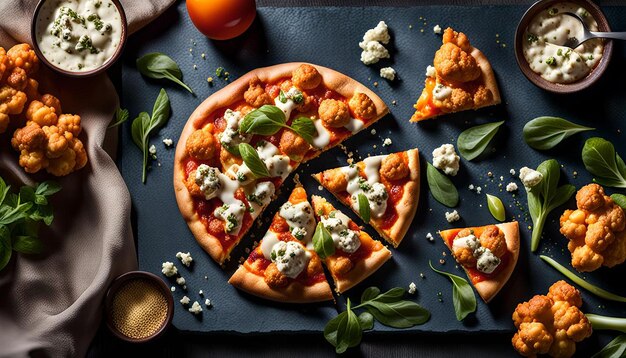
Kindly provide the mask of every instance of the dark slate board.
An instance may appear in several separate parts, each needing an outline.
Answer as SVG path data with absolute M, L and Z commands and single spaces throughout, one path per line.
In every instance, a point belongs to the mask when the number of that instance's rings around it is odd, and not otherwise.
M 336 69 L 371 87 L 390 105 L 392 113 L 375 125 L 376 136 L 366 130 L 344 144 L 358 155 L 386 153 L 419 147 L 422 163 L 432 160 L 431 151 L 442 143 L 454 143 L 461 130 L 476 124 L 505 119 L 506 123 L 494 141 L 494 150 L 474 162 L 463 161 L 459 175 L 453 179 L 462 197 L 458 207 L 462 220 L 450 226 L 443 216 L 447 209 L 430 197 L 424 176 L 420 206 L 413 224 L 399 249 L 392 249 L 394 257 L 374 275 L 347 294 L 355 301 L 366 286 L 375 285 L 385 289 L 415 282 L 418 288 L 417 301 L 433 312 L 430 322 L 411 330 L 441 332 L 466 331 L 509 331 L 513 328 L 510 317 L 517 303 L 529 299 L 534 293 L 545 293 L 551 284 L 562 277 L 529 251 L 529 220 L 518 207 L 525 207 L 525 194 L 514 196 L 499 188 L 500 176 L 504 177 L 503 186 L 515 179 L 509 173 L 510 168 L 533 167 L 553 156 L 563 165 L 562 177 L 578 187 L 592 180 L 581 163 L 580 153 L 585 135 L 573 138 L 551 152 L 539 153 L 524 145 L 520 132 L 526 121 L 540 115 L 556 115 L 599 128 L 596 133 L 614 142 L 621 153 L 626 153 L 626 146 L 618 128 L 623 128 L 626 73 L 621 70 L 626 52 L 622 44 L 617 44 L 612 64 L 600 84 L 580 94 L 565 96 L 548 94 L 529 83 L 517 68 L 513 53 L 514 28 L 525 7 L 295 8 L 260 8 L 254 26 L 242 38 L 225 42 L 212 42 L 199 34 L 189 20 L 183 2 L 130 39 L 126 49 L 123 66 L 123 105 L 130 110 L 131 118 L 143 111 L 150 111 L 160 88 L 165 86 L 171 99 L 173 115 L 169 123 L 152 141 L 158 149 L 158 162 L 152 165 L 146 185 L 141 184 L 141 155 L 130 139 L 130 123 L 123 124 L 119 165 L 130 190 L 134 204 L 140 269 L 159 274 L 162 261 L 178 262 L 174 256 L 178 251 L 190 251 L 195 260 L 191 270 L 176 263 L 187 282 L 187 293 L 177 286 L 174 296 L 177 301 L 186 293 L 192 300 L 211 299 L 215 306 L 196 319 L 177 302 L 174 323 L 181 330 L 210 332 L 221 331 L 266 333 L 278 331 L 319 332 L 337 310 L 333 304 L 305 305 L 281 305 L 265 301 L 237 291 L 227 283 L 245 249 L 252 246 L 254 238 L 246 237 L 234 252 L 232 261 L 222 270 L 197 245 L 178 211 L 171 183 L 174 149 L 166 149 L 160 141 L 165 138 L 177 139 L 188 117 L 199 103 L 227 83 L 217 78 L 213 87 L 205 81 L 222 65 L 234 79 L 254 68 L 290 61 L 307 61 Z M 487 224 L 494 222 L 487 209 L 485 197 L 467 189 L 470 183 L 483 186 L 483 193 L 497 194 L 507 206 L 507 217 L 521 221 L 522 249 L 517 268 L 508 285 L 489 306 L 479 302 L 477 313 L 460 323 L 455 320 L 450 283 L 427 268 L 429 259 L 436 265 L 447 250 L 436 234 L 436 230 L 458 226 Z M 442 39 L 431 31 L 435 23 L 467 32 L 473 44 L 485 53 L 493 65 L 503 98 L 503 105 L 475 112 L 463 113 L 416 125 L 408 122 L 414 102 L 421 90 L 425 71 Z M 133 65 L 137 56 L 154 51 L 167 53 L 179 63 L 185 75 L 185 80 L 196 92 L 196 97 L 171 84 L 142 78 Z M 360 50 L 357 44 L 366 30 L 376 25 L 379 20 L 385 20 L 392 30 L 391 60 L 369 67 L 359 63 Z M 309 193 L 331 195 L 321 191 L 309 175 L 320 170 L 345 164 L 346 154 L 336 149 L 298 169 L 300 176 Z M 549 218 L 540 251 L 564 263 L 569 262 L 566 241 L 558 232 L 559 209 Z M 603 269 L 583 277 L 617 293 L 626 294 L 626 289 L 620 279 L 626 272 L 626 265 L 610 271 Z M 626 308 L 584 293 L 585 311 L 601 314 L 626 316 Z M 626 8 L 605 8 L 613 28 L 626 29 Z M 390 64 L 398 71 L 399 79 L 391 84 L 378 77 L 378 69 Z M 272 216 L 294 185 L 290 177 L 279 198 L 266 210 L 265 219 Z M 448 255 L 443 269 L 462 274 Z M 393 145 L 382 148 L 382 141 L 392 137 Z M 428 242 L 425 237 L 429 231 L 436 237 L 435 242 Z M 392 331 L 387 327 L 376 324 L 375 331 Z M 344 296 L 339 299 L 338 307 L 344 308 Z M 254 233 L 260 238 L 266 226 Z M 494 179 L 486 177 L 489 171 L 493 172 Z M 197 295 L 201 288 L 206 297 Z M 343 210 L 357 220 L 348 209 Z

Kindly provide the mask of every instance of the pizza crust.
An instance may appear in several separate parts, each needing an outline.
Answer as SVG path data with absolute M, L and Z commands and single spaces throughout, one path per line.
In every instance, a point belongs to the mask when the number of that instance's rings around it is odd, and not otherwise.
M 508 251 L 511 256 L 507 262 L 507 266 L 500 270 L 497 275 L 494 276 L 489 279 L 473 284 L 476 290 L 485 303 L 489 303 L 505 285 L 510 277 L 516 266 L 518 260 L 520 247 L 519 230 L 519 225 L 517 221 L 499 224 L 495 225 L 504 233 Z M 447 239 L 451 234 L 451 232 L 457 230 L 442 230 L 440 234 L 446 246 L 452 251 Z M 463 267 L 467 274 L 467 269 Z
M 372 252 L 370 256 L 364 260 L 357 262 L 351 270 L 347 274 L 340 277 L 335 276 L 331 269 L 330 271 L 335 283 L 335 290 L 339 293 L 345 292 L 356 285 L 361 282 L 379 269 L 385 262 L 391 258 L 392 254 L 384 245 L 381 250 Z M 371 236 L 369 240 L 373 240 Z
M 242 100 L 243 94 L 248 88 L 250 80 L 257 77 L 264 82 L 274 82 L 282 78 L 289 77 L 295 69 L 305 63 L 299 62 L 293 62 L 252 70 L 222 89 L 211 95 L 196 108 L 189 118 L 178 140 L 174 161 L 174 167 L 173 184 L 179 209 L 190 230 L 202 248 L 217 262 L 221 264 L 229 258 L 230 252 L 238 243 L 236 243 L 227 251 L 222 248 L 219 239 L 209 233 L 194 210 L 192 198 L 184 183 L 185 178 L 184 161 L 186 157 L 186 141 L 193 131 L 201 127 L 205 119 L 217 109 L 230 106 Z M 363 129 L 377 121 L 388 113 L 388 108 L 379 96 L 357 81 L 343 74 L 328 68 L 312 64 L 322 76 L 324 86 L 332 89 L 347 98 L 351 98 L 356 91 L 368 95 L 376 107 L 376 116 L 367 123 Z M 333 148 L 329 147 L 323 151 Z M 322 154 L 320 150 L 317 155 Z
M 334 300 L 331 289 L 327 281 L 318 282 L 310 286 L 306 286 L 298 282 L 292 282 L 287 286 L 278 290 L 273 289 L 268 286 L 263 277 L 249 271 L 241 264 L 228 282 L 237 288 L 250 294 L 267 299 L 280 302 L 293 303 L 307 303 Z

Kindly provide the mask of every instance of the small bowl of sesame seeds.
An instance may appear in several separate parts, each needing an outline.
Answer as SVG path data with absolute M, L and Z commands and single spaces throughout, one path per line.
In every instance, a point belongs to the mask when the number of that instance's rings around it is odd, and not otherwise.
M 174 311 L 173 300 L 170 290 L 160 278 L 152 273 L 140 271 L 131 271 L 120 276 L 113 281 L 105 297 L 105 312 L 107 325 L 113 334 L 122 340 L 139 343 L 153 340 L 165 332 L 171 323 Z

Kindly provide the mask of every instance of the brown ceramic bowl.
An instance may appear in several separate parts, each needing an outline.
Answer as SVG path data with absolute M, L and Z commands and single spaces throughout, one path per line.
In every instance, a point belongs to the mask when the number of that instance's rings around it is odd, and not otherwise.
M 534 84 L 541 88 L 554 93 L 573 93 L 584 89 L 594 84 L 602 75 L 608 66 L 613 50 L 613 42 L 610 40 L 605 40 L 602 58 L 597 66 L 585 77 L 578 81 L 567 84 L 554 83 L 546 80 L 532 70 L 525 58 L 523 52 L 523 44 L 525 31 L 532 19 L 540 12 L 556 3 L 571 2 L 579 5 L 588 11 L 591 16 L 595 19 L 598 25 L 599 31 L 611 31 L 607 19 L 599 7 L 591 1 L 587 0 L 540 0 L 533 4 L 525 13 L 522 17 L 517 27 L 515 35 L 515 54 L 518 65 L 523 74 Z
M 40 11 L 43 4 L 50 0 L 39 0 L 35 8 L 31 21 L 31 39 L 34 51 L 41 62 L 49 68 L 58 73 L 66 76 L 79 78 L 95 76 L 104 72 L 120 58 L 128 35 L 128 25 L 124 10 L 119 0 L 110 0 L 116 7 L 120 15 L 122 25 L 120 42 L 114 54 L 104 63 L 98 68 L 88 71 L 79 71 L 81 72 L 70 71 L 60 68 L 48 61 L 42 52 L 37 41 L 36 31 Z
M 130 271 L 116 278 L 111 284 L 105 296 L 105 318 L 107 326 L 115 336 L 122 340 L 135 343 L 141 343 L 150 341 L 162 335 L 170 325 L 174 314 L 174 301 L 170 289 L 161 278 L 151 273 L 143 271 Z M 153 335 L 139 339 L 130 337 L 120 332 L 115 326 L 113 322 L 112 313 L 113 299 L 118 291 L 128 282 L 136 279 L 145 280 L 155 286 L 165 297 L 167 301 L 167 312 L 165 320 L 159 329 Z

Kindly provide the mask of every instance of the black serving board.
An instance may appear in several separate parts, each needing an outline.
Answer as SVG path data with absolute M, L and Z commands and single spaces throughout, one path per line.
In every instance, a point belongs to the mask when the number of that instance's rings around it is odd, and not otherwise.
M 621 129 L 625 120 L 626 74 L 623 69 L 626 52 L 623 44 L 617 44 L 611 65 L 599 84 L 581 93 L 567 96 L 550 94 L 534 86 L 523 77 L 514 59 L 513 38 L 516 25 L 526 6 L 387 8 L 383 7 L 261 8 L 251 29 L 241 37 L 231 41 L 215 42 L 204 38 L 192 25 L 182 2 L 128 40 L 123 62 L 123 106 L 129 109 L 133 119 L 140 111 L 150 111 L 160 88 L 165 87 L 172 102 L 172 118 L 152 141 L 158 149 L 158 160 L 152 164 L 146 184 L 141 184 L 141 155 L 130 139 L 130 121 L 122 126 L 119 166 L 131 192 L 137 236 L 140 268 L 160 275 L 161 262 L 174 261 L 187 281 L 187 292 L 170 280 L 176 288 L 174 325 L 181 330 L 209 332 L 220 331 L 251 333 L 321 331 L 328 320 L 344 307 L 346 296 L 356 301 L 366 287 L 374 285 L 384 289 L 416 282 L 418 292 L 413 298 L 432 312 L 431 321 L 408 330 L 438 332 L 478 332 L 512 331 L 511 314 L 518 303 L 547 290 L 552 283 L 563 277 L 539 259 L 538 254 L 546 254 L 567 265 L 570 258 L 565 239 L 558 231 L 558 217 L 564 208 L 557 209 L 548 220 L 539 252 L 529 253 L 530 222 L 525 212 L 525 193 L 516 177 L 509 175 L 510 168 L 535 167 L 545 159 L 556 158 L 562 165 L 562 179 L 580 187 L 592 179 L 583 166 L 580 154 L 585 138 L 592 135 L 606 137 L 624 156 L 626 147 Z M 172 186 L 173 148 L 166 149 L 161 140 L 170 137 L 176 142 L 188 117 L 205 98 L 228 84 L 215 76 L 216 67 L 224 67 L 232 80 L 255 68 L 290 61 L 306 61 L 336 69 L 367 85 L 380 95 L 390 107 L 391 113 L 374 125 L 375 135 L 366 130 L 344 143 L 359 158 L 372 154 L 388 153 L 419 147 L 423 169 L 426 161 L 432 161 L 431 151 L 443 143 L 455 143 L 459 133 L 470 126 L 497 120 L 506 120 L 487 154 L 472 162 L 463 160 L 459 175 L 453 178 L 462 198 L 458 207 L 462 220 L 451 225 L 445 221 L 444 213 L 450 210 L 432 199 L 423 175 L 419 208 L 409 232 L 398 249 L 392 249 L 393 258 L 371 277 L 339 298 L 337 304 L 289 305 L 272 303 L 238 291 L 227 283 L 245 249 L 252 246 L 255 238 L 248 234 L 234 251 L 230 262 L 221 268 L 198 246 L 178 211 Z M 486 205 L 485 192 L 499 196 L 506 205 L 508 219 L 520 220 L 522 247 L 518 265 L 507 286 L 489 305 L 479 302 L 477 312 L 461 323 L 456 320 L 452 304 L 452 289 L 449 281 L 429 270 L 428 261 L 447 271 L 463 275 L 450 256 L 442 256 L 448 251 L 436 233 L 440 229 L 494 223 Z M 503 99 L 502 105 L 474 112 L 465 112 L 418 124 L 407 122 L 413 111 L 412 105 L 422 89 L 425 72 L 441 42 L 441 36 L 432 32 L 434 24 L 450 26 L 467 33 L 473 45 L 481 49 L 492 63 Z M 547 152 L 536 152 L 523 142 L 521 131 L 526 121 L 541 115 L 555 115 L 598 128 L 596 132 L 578 136 Z M 197 92 L 193 96 L 174 84 L 143 78 L 135 68 L 135 58 L 154 51 L 167 53 L 181 65 L 185 81 Z M 392 30 L 391 59 L 372 66 L 361 65 L 358 43 L 366 30 L 374 26 L 384 19 Z M 346 163 L 347 155 L 337 148 L 302 166 L 297 171 L 309 194 L 322 194 L 359 222 L 355 215 L 318 188 L 310 174 Z M 583 276 L 589 281 L 626 296 L 623 278 L 626 270 L 625 265 L 611 270 L 603 269 Z M 626 316 L 626 306 L 601 300 L 583 291 L 585 311 L 600 314 Z M 201 303 L 208 297 L 215 306 L 196 318 L 177 302 L 184 294 Z M 626 29 L 626 8 L 606 7 L 605 11 L 614 29 Z M 293 187 L 293 174 L 275 200 L 262 217 L 271 218 Z M 391 84 L 378 76 L 379 68 L 391 64 L 398 72 L 398 79 Z M 174 256 L 179 251 L 190 251 L 195 260 L 191 269 L 184 268 Z M 513 196 L 502 188 L 511 180 L 519 184 L 520 192 Z M 267 223 L 260 229 L 252 229 L 257 239 L 263 235 Z M 469 184 L 483 187 L 480 195 L 468 189 Z M 377 323 L 375 331 L 395 331 Z M 392 138 L 393 145 L 382 146 L 384 138 Z M 598 346 L 598 338 L 592 338 L 587 345 Z M 425 239 L 428 232 L 435 236 L 434 243 Z M 208 76 L 215 78 L 212 87 L 206 81 Z M 365 227 L 369 233 L 380 239 L 373 229 Z M 575 206 L 572 199 L 566 206 Z

